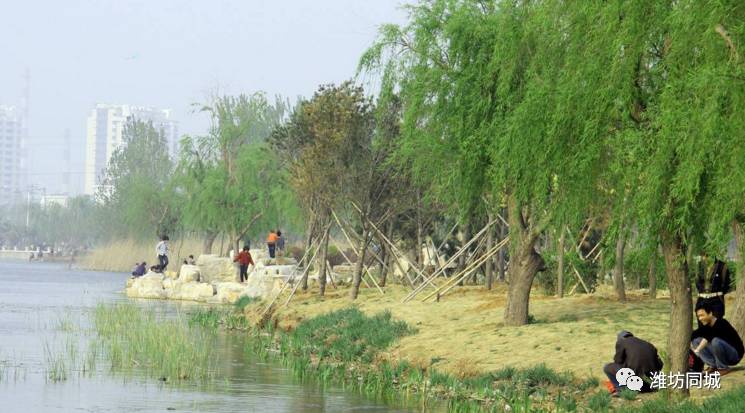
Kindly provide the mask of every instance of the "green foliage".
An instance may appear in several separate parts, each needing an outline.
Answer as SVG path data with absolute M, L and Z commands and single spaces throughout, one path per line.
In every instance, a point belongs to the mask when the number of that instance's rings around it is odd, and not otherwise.
M 390 312 L 386 312 L 370 317 L 366 316 L 356 308 L 348 308 L 312 318 L 304 322 L 290 334 L 290 339 L 293 346 L 301 346 L 303 354 L 313 355 L 323 360 L 331 360 L 348 361 L 359 360 L 367 363 L 371 362 L 377 352 L 388 347 L 395 340 L 403 336 L 416 332 L 403 322 L 392 320 Z
M 257 297 L 241 296 L 234 304 L 234 306 L 237 310 L 242 312 L 246 306 L 253 303 L 257 301 Z
M 588 400 L 588 407 L 594 412 L 608 412 L 611 404 L 611 398 L 610 394 L 606 391 L 601 390 L 592 395 Z
M 248 330 L 249 324 L 242 311 L 242 307 L 235 305 L 234 308 L 226 309 L 208 308 L 210 309 L 199 309 L 191 314 L 188 321 L 190 326 L 199 326 L 211 329 L 216 329 L 222 327 L 228 330 Z M 249 304 L 252 300 L 244 300 L 239 303 L 244 306 Z
M 702 402 L 696 402 L 689 400 L 677 401 L 670 399 L 670 395 L 664 392 L 657 396 L 640 404 L 635 404 L 632 406 L 625 406 L 618 411 L 625 413 L 695 413 L 718 412 L 729 412 L 733 413 L 742 411 L 742 407 L 745 402 L 745 386 L 738 386 L 727 391 L 719 392 L 714 396 L 707 398 Z
M 103 182 L 96 195 L 103 204 L 104 220 L 100 223 L 105 225 L 109 233 L 118 234 L 126 234 L 134 238 L 152 238 L 162 234 L 174 233 L 177 225 L 179 201 L 171 181 L 173 166 L 168 154 L 167 144 L 162 130 L 159 130 L 150 122 L 133 119 L 125 123 L 122 135 L 122 145 L 115 150 L 106 169 Z
M 100 345 L 111 364 L 112 369 L 127 369 L 137 366 L 145 370 L 152 376 L 168 381 L 191 379 L 205 381 L 213 378 L 214 372 L 211 348 L 211 337 L 207 331 L 194 327 L 190 327 L 183 319 L 159 319 L 152 313 L 131 304 L 108 305 L 100 304 L 95 309 L 93 315 L 93 325 L 101 341 Z
M 196 138 L 186 137 L 181 143 L 181 160 L 179 166 L 179 184 L 185 194 L 184 220 L 189 228 L 210 233 L 227 232 L 233 244 L 247 236 L 263 237 L 264 230 L 288 223 L 297 225 L 298 213 L 293 195 L 286 186 L 287 176 L 273 152 L 269 150 L 266 141 L 271 131 L 283 118 L 286 110 L 286 103 L 279 100 L 272 105 L 261 92 L 252 95 L 228 96 L 215 99 L 201 109 L 211 115 L 212 125 L 209 135 Z

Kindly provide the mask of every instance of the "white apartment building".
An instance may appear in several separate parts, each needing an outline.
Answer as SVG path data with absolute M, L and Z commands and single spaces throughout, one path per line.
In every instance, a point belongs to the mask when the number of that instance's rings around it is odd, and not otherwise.
M 0 105 L 0 204 L 6 204 L 17 201 L 25 195 L 27 177 L 26 172 L 26 128 L 24 116 L 21 110 L 13 106 Z
M 171 157 L 176 155 L 178 147 L 178 122 L 172 119 L 171 111 L 147 107 L 124 105 L 97 104 L 87 119 L 87 141 L 86 148 L 84 194 L 94 195 L 100 184 L 103 173 L 113 153 L 123 142 L 122 132 L 127 121 L 132 118 L 152 122 L 154 126 L 162 131 L 166 139 Z

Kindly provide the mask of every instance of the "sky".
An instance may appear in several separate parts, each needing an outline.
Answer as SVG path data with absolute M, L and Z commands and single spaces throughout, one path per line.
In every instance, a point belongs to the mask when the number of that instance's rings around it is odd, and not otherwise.
M 27 70 L 30 76 L 29 155 L 29 181 L 52 193 L 64 191 L 60 174 L 67 168 L 63 158 L 66 130 L 70 133 L 72 191 L 82 191 L 87 116 L 96 103 L 130 104 L 172 109 L 181 134 L 205 133 L 208 122 L 203 114 L 194 113 L 193 107 L 215 93 L 234 94 L 264 91 L 270 96 L 277 94 L 294 99 L 300 96 L 310 96 L 320 84 L 340 82 L 354 77 L 359 57 L 376 38 L 380 24 L 405 22 L 407 16 L 401 0 L 276 0 L 272 1 L 250 0 L 239 1 L 205 0 L 74 0 L 22 1 L 0 0 L 3 17 L 0 34 L 0 104 L 20 105 L 24 94 L 24 76 Z

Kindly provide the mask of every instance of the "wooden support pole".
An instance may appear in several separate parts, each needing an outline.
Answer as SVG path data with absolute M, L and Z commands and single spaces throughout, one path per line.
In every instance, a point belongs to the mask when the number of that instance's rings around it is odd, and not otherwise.
M 583 280 L 581 276 L 576 268 L 572 262 L 572 267 L 574 272 L 581 284 L 586 293 L 590 294 L 589 293 L 589 290 Z
M 440 270 L 434 272 L 427 280 L 430 281 L 432 280 L 445 270 L 449 265 L 457 259 L 464 253 L 465 253 L 470 245 L 481 237 L 496 221 L 495 219 L 489 223 L 470 240 L 466 244 L 462 246 L 460 250 L 450 258 Z M 407 302 L 414 298 L 416 295 L 424 289 L 424 283 L 416 288 L 403 299 L 402 302 Z
M 439 288 L 422 299 L 423 302 L 436 295 L 439 298 L 451 289 L 456 286 L 458 282 L 470 275 L 475 271 L 488 259 L 494 255 L 503 247 L 508 243 L 509 238 L 507 237 L 498 243 L 490 250 L 486 252 L 478 259 L 470 264 L 467 268 L 460 272 L 458 275 L 454 276 Z
M 269 310 L 274 303 L 292 281 L 294 281 L 296 272 L 297 270 L 312 248 L 313 247 L 306 249 L 303 256 L 293 270 L 289 279 L 284 284 L 280 290 L 262 312 L 259 318 L 262 318 Z M 316 248 L 309 262 L 312 261 L 318 251 L 320 243 Z M 296 282 L 292 292 L 293 295 L 297 288 L 300 283 Z M 309 265 L 304 268 L 303 277 L 306 274 L 309 267 Z M 288 300 L 284 305 L 287 305 Z
M 304 269 L 303 273 L 299 281 L 306 277 L 310 269 L 310 267 L 318 252 L 322 243 L 319 240 L 316 246 L 315 250 Z M 287 306 L 294 295 L 296 291 L 301 284 L 301 282 L 295 282 L 292 290 L 286 301 L 284 302 L 283 306 Z M 289 284 L 289 279 L 287 284 L 286 282 L 282 289 L 277 295 L 277 298 L 281 294 L 285 287 Z M 294 272 L 292 280 L 294 281 Z M 267 309 L 268 312 L 268 306 Z
M 352 239 L 347 235 L 347 231 L 345 231 L 340 219 L 339 218 L 333 210 L 331 210 L 331 213 L 336 221 L 336 224 L 339 225 L 339 228 L 349 244 L 350 245 L 352 246 L 352 251 L 359 256 L 360 256 L 360 254 L 354 246 L 354 242 L 352 242 Z M 370 254 L 371 255 L 384 267 L 386 267 L 385 263 L 373 250 L 369 250 Z M 367 272 L 370 276 L 370 278 L 373 278 L 373 281 L 380 291 L 381 294 L 385 294 L 378 284 L 374 279 L 376 277 L 373 277 L 371 272 L 367 268 L 367 266 L 363 264 L 364 267 Z M 350 228 L 350 232 L 351 230 L 356 236 L 357 234 L 353 232 L 355 231 L 354 230 Z M 350 263 L 351 266 L 351 260 L 350 262 L 348 258 L 346 261 Z M 362 238 L 360 237 L 358 236 L 358 238 Z
M 375 232 L 377 232 L 378 236 L 386 242 L 390 246 L 390 250 L 396 258 L 400 255 L 409 265 L 412 268 L 423 278 L 426 278 L 418 267 L 411 262 L 405 255 L 401 253 L 393 243 L 388 239 L 384 233 L 377 228 L 377 227 L 371 220 L 367 219 L 367 221 Z M 356 204 L 352 203 L 353 207 L 357 209 L 361 214 L 361 211 Z M 413 281 L 408 277 L 408 271 L 406 274 L 410 281 L 413 287 L 415 285 Z

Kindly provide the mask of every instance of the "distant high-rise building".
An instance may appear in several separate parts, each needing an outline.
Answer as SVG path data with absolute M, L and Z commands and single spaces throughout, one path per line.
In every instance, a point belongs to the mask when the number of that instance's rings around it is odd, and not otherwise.
M 27 180 L 26 159 L 26 141 L 27 135 L 26 120 L 22 111 L 15 107 L 0 105 L 0 204 L 6 204 L 17 201 L 25 196 Z
M 95 194 L 101 182 L 102 175 L 114 151 L 122 145 L 123 141 L 122 132 L 127 121 L 133 118 L 139 120 L 152 122 L 154 127 L 164 134 L 170 154 L 174 156 L 177 150 L 178 140 L 178 122 L 172 119 L 170 110 L 165 110 L 148 107 L 143 107 L 128 105 L 97 104 L 88 117 L 87 124 L 87 138 L 85 168 L 85 178 L 84 193 L 91 195 Z

